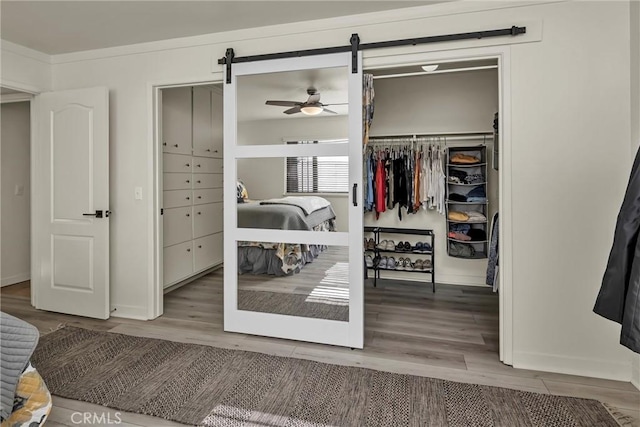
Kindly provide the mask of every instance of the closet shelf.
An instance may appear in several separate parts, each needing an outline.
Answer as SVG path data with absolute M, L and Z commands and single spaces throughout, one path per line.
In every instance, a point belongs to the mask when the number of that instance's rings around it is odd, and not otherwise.
M 447 182 L 448 185 L 461 186 L 480 186 L 486 184 L 486 182 L 470 183 L 472 184 L 463 183 Z
M 477 241 L 469 240 L 471 241 L 459 240 L 454 238 L 448 237 L 449 242 L 450 241 L 467 244 L 482 243 L 486 243 L 489 241 L 485 240 L 475 240 Z
M 457 168 L 469 168 L 485 166 L 488 164 L 485 162 L 481 162 L 483 163 L 466 164 L 462 164 L 448 163 L 447 165 L 448 167 Z
M 388 250 L 376 248 L 375 250 L 373 249 L 366 249 L 366 251 L 378 252 L 393 253 L 403 254 L 426 255 L 431 255 L 433 251 L 423 252 L 408 251 Z
M 483 252 L 477 252 L 472 256 L 468 257 L 456 255 L 449 254 L 450 258 L 451 257 L 463 259 L 483 259 L 487 258 L 487 254 Z
M 460 221 L 447 219 L 447 222 L 453 223 L 472 224 L 486 224 L 487 222 L 487 220 L 479 221 Z
M 428 273 L 430 274 L 434 271 L 431 269 L 421 270 L 411 269 L 413 270 L 399 269 L 391 269 L 383 268 L 371 267 L 367 267 L 368 269 L 380 271 L 394 271 L 398 272 L 419 273 Z
M 488 204 L 488 201 L 480 202 L 463 202 L 451 200 L 447 200 L 446 203 L 450 204 L 465 205 L 484 205 Z

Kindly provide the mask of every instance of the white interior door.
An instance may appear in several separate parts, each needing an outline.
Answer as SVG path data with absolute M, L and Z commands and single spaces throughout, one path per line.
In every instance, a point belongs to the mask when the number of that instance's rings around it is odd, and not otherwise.
M 33 192 L 32 224 L 35 258 L 32 262 L 32 289 L 36 308 L 50 311 L 104 319 L 109 318 L 109 147 L 108 90 L 104 88 L 86 89 L 44 93 L 35 98 L 37 130 L 33 153 L 36 168 Z
M 233 64 L 231 82 L 224 85 L 224 328 L 228 331 L 359 348 L 363 348 L 364 332 L 363 265 L 362 238 L 363 232 L 362 185 L 362 72 L 352 73 L 350 53 Z M 275 214 L 260 204 L 260 200 L 278 198 L 295 191 L 303 192 L 302 196 L 321 196 L 330 201 L 336 217 L 329 233 L 324 226 L 317 227 L 319 219 L 303 213 L 293 219 Z M 313 88 L 319 91 L 320 101 L 338 114 L 323 111 L 315 115 L 286 112 L 291 106 L 265 105 L 268 99 L 308 101 Z M 236 180 L 241 180 L 246 184 L 251 202 L 237 204 Z M 296 184 L 287 183 L 295 175 Z

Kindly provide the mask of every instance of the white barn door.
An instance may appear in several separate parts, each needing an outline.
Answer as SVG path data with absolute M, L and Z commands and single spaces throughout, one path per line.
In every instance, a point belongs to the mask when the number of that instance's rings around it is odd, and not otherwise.
M 108 90 L 104 88 L 86 89 L 44 93 L 36 97 L 35 106 L 37 127 L 33 153 L 35 169 L 32 214 L 34 257 L 32 261 L 32 290 L 36 308 L 44 310 L 103 319 L 109 318 L 109 143 Z
M 228 331 L 359 348 L 363 348 L 364 330 L 362 165 L 362 71 L 352 72 L 350 53 L 343 53 L 232 64 L 232 81 L 224 84 L 224 249 L 224 330 Z M 335 229 L 314 210 L 308 212 L 285 206 L 267 207 L 259 201 L 292 195 L 306 197 L 322 197 L 330 201 L 335 215 Z M 250 202 L 237 204 L 236 183 L 239 179 L 247 186 Z M 305 102 L 292 108 L 290 101 Z M 270 103 L 266 100 L 284 100 Z

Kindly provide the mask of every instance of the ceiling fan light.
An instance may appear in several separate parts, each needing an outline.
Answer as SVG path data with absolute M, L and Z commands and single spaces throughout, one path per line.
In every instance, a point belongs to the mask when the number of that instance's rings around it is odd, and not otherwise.
M 323 111 L 323 107 L 319 106 L 311 105 L 309 106 L 305 106 L 301 107 L 301 112 L 306 115 L 310 115 L 310 116 L 319 114 Z
M 426 72 L 432 72 L 438 69 L 439 65 L 437 64 L 432 64 L 428 65 L 423 65 L 421 68 Z

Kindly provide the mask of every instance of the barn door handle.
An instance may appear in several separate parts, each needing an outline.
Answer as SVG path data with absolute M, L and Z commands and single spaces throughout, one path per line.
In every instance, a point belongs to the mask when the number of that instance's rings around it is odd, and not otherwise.
M 357 183 L 355 183 L 353 184 L 352 195 L 352 200 L 353 206 L 357 206 Z

